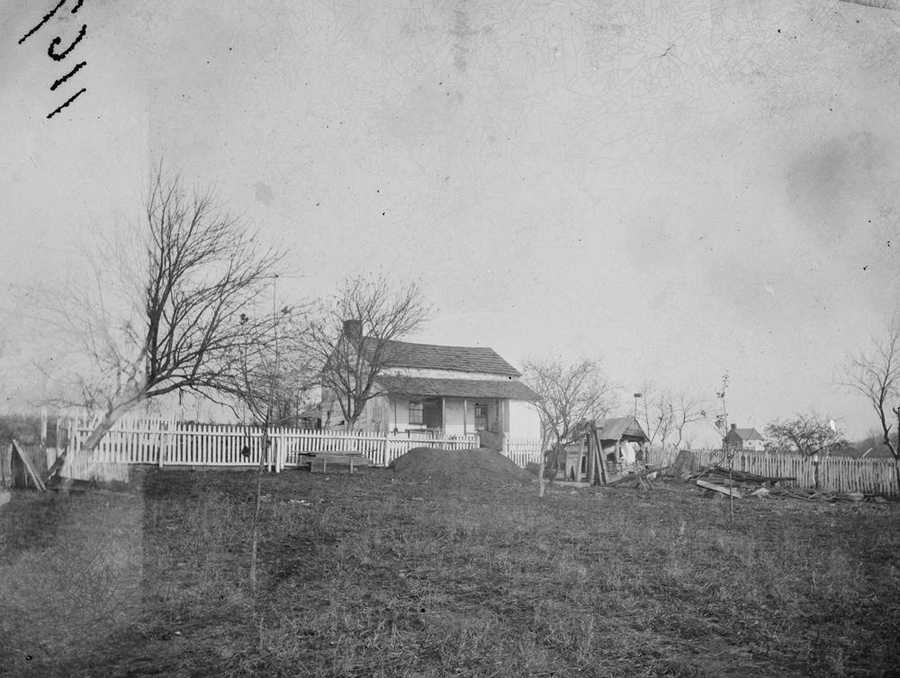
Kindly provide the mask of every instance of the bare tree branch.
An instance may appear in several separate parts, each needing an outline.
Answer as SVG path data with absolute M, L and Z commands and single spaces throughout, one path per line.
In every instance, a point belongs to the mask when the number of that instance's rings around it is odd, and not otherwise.
M 894 458 L 900 463 L 900 449 L 897 442 L 897 436 L 892 433 L 893 426 L 891 418 L 892 407 L 900 398 L 900 320 L 894 320 L 884 337 L 872 339 L 869 348 L 850 358 L 845 370 L 845 378 L 844 385 L 858 392 L 868 401 L 876 416 L 880 427 L 883 441 Z
M 658 390 L 654 384 L 648 381 L 644 383 L 641 393 L 642 406 L 639 410 L 638 417 L 649 439 L 649 445 L 665 449 L 671 444 L 678 450 L 682 442 L 685 430 L 692 424 L 706 419 L 707 412 L 702 399 L 682 393 Z
M 236 364 L 230 359 L 240 347 L 252 347 L 263 341 L 272 324 L 269 319 L 247 322 L 283 255 L 272 249 L 259 247 L 256 234 L 248 231 L 236 219 L 217 210 L 212 193 L 187 193 L 179 177 L 168 179 L 160 166 L 153 177 L 139 228 L 130 234 L 131 245 L 138 247 L 135 255 L 127 247 L 98 249 L 94 263 L 95 289 L 74 302 L 70 294 L 58 315 L 61 325 L 81 342 L 86 364 L 79 369 L 78 384 L 85 406 L 103 409 L 103 418 L 84 444 L 90 450 L 124 413 L 143 401 L 183 389 L 206 395 L 234 388 Z M 119 292 L 118 305 L 109 298 L 110 291 Z
M 875 414 L 880 427 L 883 442 L 890 452 L 894 460 L 894 468 L 896 481 L 900 487 L 900 429 L 892 434 L 894 418 L 900 428 L 900 364 L 900 317 L 895 317 L 882 338 L 872 338 L 869 348 L 850 358 L 845 370 L 845 386 L 860 393 L 869 403 Z
M 565 364 L 560 360 L 528 361 L 524 364 L 525 381 L 540 396 L 536 404 L 545 436 L 554 441 L 556 447 L 569 443 L 576 426 L 582 422 L 604 418 L 615 403 L 615 388 L 604 374 L 598 361 L 584 359 L 574 364 Z
M 305 334 L 310 355 L 319 362 L 323 395 L 331 397 L 338 403 L 347 429 L 352 431 L 370 399 L 381 395 L 376 383 L 378 377 L 391 363 L 400 347 L 394 342 L 420 327 L 427 318 L 429 310 L 417 285 L 411 284 L 395 289 L 383 278 L 352 277 L 346 280 L 341 291 L 320 310 L 319 317 L 311 322 Z

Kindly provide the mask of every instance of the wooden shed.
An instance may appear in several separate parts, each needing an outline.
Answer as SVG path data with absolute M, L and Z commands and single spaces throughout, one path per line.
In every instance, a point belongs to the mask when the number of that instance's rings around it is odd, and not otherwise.
M 577 482 L 601 483 L 607 480 L 607 474 L 613 475 L 632 468 L 646 459 L 646 448 L 649 440 L 639 423 L 634 417 L 630 416 L 583 422 L 577 426 L 572 436 L 573 442 L 567 445 L 557 454 L 556 479 Z

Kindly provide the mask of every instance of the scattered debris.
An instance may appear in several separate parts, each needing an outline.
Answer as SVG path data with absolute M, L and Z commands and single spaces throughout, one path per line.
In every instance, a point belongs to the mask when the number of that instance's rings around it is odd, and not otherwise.
M 648 468 L 639 473 L 632 472 L 622 477 L 607 483 L 607 487 L 629 487 L 644 490 L 652 490 L 654 487 L 651 480 L 656 478 L 661 470 Z
M 607 483 L 606 487 L 621 487 L 644 490 L 651 490 L 655 489 L 652 481 L 658 478 L 673 478 L 689 482 L 719 498 L 723 495 L 740 499 L 751 497 L 759 499 L 782 497 L 814 501 L 887 502 L 885 498 L 858 492 L 841 493 L 832 491 L 793 487 L 795 477 L 764 476 L 748 472 L 715 466 L 705 468 L 692 472 L 684 454 L 680 453 L 674 464 L 663 468 L 646 468 L 640 472 L 633 472 Z

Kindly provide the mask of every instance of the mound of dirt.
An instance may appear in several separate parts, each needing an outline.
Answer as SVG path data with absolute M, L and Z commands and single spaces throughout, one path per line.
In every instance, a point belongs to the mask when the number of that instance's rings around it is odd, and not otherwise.
M 427 481 L 442 485 L 527 484 L 535 480 L 532 475 L 495 450 L 480 448 L 468 450 L 449 450 L 423 447 L 413 449 L 393 461 L 391 465 L 397 475 L 410 480 Z

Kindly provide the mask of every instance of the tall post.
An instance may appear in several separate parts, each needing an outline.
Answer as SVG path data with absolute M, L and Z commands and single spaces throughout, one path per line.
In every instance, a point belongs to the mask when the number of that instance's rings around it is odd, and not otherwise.
M 463 419 L 464 431 L 464 435 L 467 435 L 468 431 L 467 430 L 467 399 L 463 398 Z
M 48 415 L 46 407 L 42 407 L 40 414 L 41 420 L 40 443 L 42 448 L 46 448 L 47 439 L 48 419 Z

